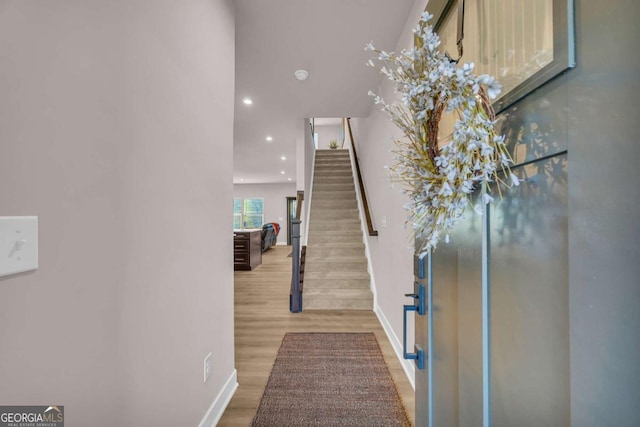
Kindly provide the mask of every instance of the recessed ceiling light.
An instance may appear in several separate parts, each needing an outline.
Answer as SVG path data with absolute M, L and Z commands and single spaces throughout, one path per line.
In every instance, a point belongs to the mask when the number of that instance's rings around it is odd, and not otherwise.
M 269 136 L 268 136 L 264 139 L 267 139 L 265 140 L 269 142 L 273 141 L 273 137 Z
M 286 160 L 286 156 L 281 156 L 281 160 L 284 160 L 282 161 Z
M 281 174 L 285 174 L 286 173 L 283 169 L 283 171 L 281 171 Z
M 292 181 L 292 178 L 290 177 L 289 176 L 288 181 Z
M 240 178 L 241 183 L 243 181 L 245 180 L 242 178 Z
M 294 74 L 298 80 L 303 81 L 308 77 L 309 73 L 309 72 L 303 69 L 301 69 L 296 71 L 295 70 Z
M 243 101 L 244 104 L 248 105 L 252 105 L 253 101 L 249 98 L 244 98 Z

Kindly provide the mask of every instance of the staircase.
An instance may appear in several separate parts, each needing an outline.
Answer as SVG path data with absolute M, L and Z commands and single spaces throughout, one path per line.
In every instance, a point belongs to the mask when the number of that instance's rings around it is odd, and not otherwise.
M 367 270 L 367 260 L 364 254 L 363 236 L 348 150 L 316 150 L 313 186 L 306 256 L 304 283 L 304 310 L 328 309 L 373 310 L 373 297 L 370 287 L 370 277 Z

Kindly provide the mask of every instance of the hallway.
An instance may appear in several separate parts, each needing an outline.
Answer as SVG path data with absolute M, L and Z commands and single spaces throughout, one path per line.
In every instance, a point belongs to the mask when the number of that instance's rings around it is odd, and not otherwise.
M 413 390 L 375 314 L 371 311 L 316 311 L 293 314 L 288 311 L 288 299 L 291 269 L 290 247 L 276 246 L 263 254 L 263 264 L 254 271 L 235 272 L 235 362 L 238 373 L 239 386 L 218 425 L 223 426 L 246 426 L 250 424 L 258 405 L 281 342 L 286 332 L 374 332 L 379 343 L 392 376 L 397 386 L 410 418 L 414 422 L 414 395 Z

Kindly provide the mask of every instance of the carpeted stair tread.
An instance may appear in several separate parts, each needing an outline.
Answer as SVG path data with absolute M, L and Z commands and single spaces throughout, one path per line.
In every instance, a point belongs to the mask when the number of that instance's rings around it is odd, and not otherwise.
M 323 200 L 331 200 L 344 199 L 355 200 L 356 195 L 354 190 L 346 190 L 348 191 L 340 190 L 333 191 L 317 191 L 313 193 L 313 197 L 314 201 Z
M 341 249 L 355 249 L 364 250 L 364 243 L 361 241 L 348 241 L 344 242 L 318 242 L 312 243 L 307 245 L 307 248 L 326 249 L 340 248 Z
M 310 226 L 313 221 L 323 220 L 342 219 L 359 219 L 359 211 L 356 209 L 343 209 L 339 210 L 331 209 L 326 209 L 315 207 L 313 207 L 313 201 L 312 203 L 310 218 Z
M 305 264 L 305 287 L 304 291 L 305 295 L 304 297 L 306 300 L 306 294 L 309 289 L 306 285 L 307 279 L 366 279 L 370 280 L 370 276 L 366 270 L 338 271 L 307 271 L 307 267 Z
M 332 192 L 333 191 L 355 191 L 355 186 L 352 181 L 348 183 L 318 183 L 314 185 L 314 192 L 328 191 Z
M 371 310 L 373 303 L 373 297 L 370 289 L 344 289 L 333 288 L 329 289 L 323 289 L 305 290 L 304 310 L 344 309 L 359 310 Z
M 332 235 L 328 235 L 323 232 L 319 232 L 319 234 L 312 234 L 311 232 L 308 241 L 309 244 L 324 243 L 334 243 L 338 244 L 345 243 L 356 243 L 361 241 L 361 236 L 354 237 L 356 236 L 342 234 Z M 325 233 L 330 233 L 329 231 Z
M 316 257 L 328 258 L 335 257 L 351 257 L 364 256 L 364 244 L 358 244 L 360 245 L 344 246 L 328 245 L 324 246 L 312 245 L 307 245 L 306 257 L 313 259 Z
M 313 207 L 324 209 L 357 209 L 357 204 L 356 200 L 343 200 L 339 199 L 335 200 L 316 200 L 314 199 L 311 203 Z
M 360 248 L 356 247 L 350 248 L 345 248 L 343 253 L 336 253 L 344 248 L 336 247 L 334 247 L 327 251 L 323 251 L 320 249 L 316 251 L 311 250 L 311 252 L 307 246 L 307 253 L 306 258 L 322 263 L 334 262 L 341 263 L 356 263 L 367 262 L 364 252 L 360 252 Z
M 360 225 L 359 220 L 355 219 L 350 220 L 336 221 L 319 220 L 312 222 L 310 221 L 309 227 L 310 233 L 325 231 L 338 230 L 348 231 L 355 229 L 359 229 Z
M 323 176 L 318 179 L 318 183 L 353 183 L 353 177 L 349 175 L 344 175 L 342 176 Z
M 370 290 L 370 279 L 351 279 L 347 278 L 339 279 L 315 279 L 305 278 L 305 287 L 313 289 L 363 289 Z
M 345 272 L 351 273 L 356 269 L 367 269 L 367 260 L 363 256 L 360 260 L 346 261 L 312 259 L 306 261 L 305 270 L 305 274 L 313 272 L 323 272 L 330 271 L 334 273 Z

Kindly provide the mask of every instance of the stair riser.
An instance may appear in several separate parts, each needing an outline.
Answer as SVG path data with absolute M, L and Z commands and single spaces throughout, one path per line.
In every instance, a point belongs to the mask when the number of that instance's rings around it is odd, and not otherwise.
M 326 191 L 319 191 L 313 193 L 313 199 L 316 200 L 356 200 L 356 195 L 354 191 L 336 191 L 332 192 Z
M 349 184 L 349 183 L 353 184 L 353 177 L 350 175 L 344 175 L 340 176 L 318 176 L 314 177 L 314 185 L 319 184 Z
M 355 214 L 340 214 L 333 218 L 318 215 L 310 217 L 309 226 L 311 231 L 315 230 L 330 231 L 334 228 L 319 227 L 321 228 L 315 228 L 313 224 L 323 223 L 328 221 L 333 222 L 342 220 L 351 221 L 358 221 L 359 217 Z M 361 224 L 354 227 L 356 228 L 346 229 L 349 230 L 361 230 Z M 344 228 L 340 227 L 334 229 L 341 230 L 345 230 Z
M 352 235 L 330 236 L 320 235 L 314 236 L 310 235 L 308 241 L 309 244 L 322 243 L 333 243 L 337 244 L 342 243 L 355 243 L 362 242 L 362 235 L 356 236 Z
M 338 272 L 333 272 L 329 271 L 321 272 L 312 271 L 308 272 L 305 269 L 305 274 L 304 278 L 305 282 L 309 279 L 329 280 L 338 279 L 351 279 L 370 280 L 369 274 L 365 271 Z
M 332 210 L 320 210 L 316 211 L 316 215 L 312 214 L 310 222 L 310 226 L 314 224 L 321 223 L 325 224 L 327 223 L 341 225 L 349 225 L 358 229 L 360 229 L 360 220 L 358 215 L 358 211 L 353 209 L 344 209 Z M 335 218 L 325 218 L 326 214 L 333 213 L 337 213 L 335 212 L 342 214 Z
M 342 271 L 344 270 L 355 271 L 359 269 L 367 270 L 367 258 L 362 254 L 357 254 L 353 256 L 341 256 L 331 255 L 323 257 L 316 255 L 306 257 L 306 264 L 315 271 Z
M 349 151 L 346 149 L 319 149 L 317 150 L 316 151 L 316 157 L 329 156 L 349 156 Z
M 329 300 L 305 299 L 304 302 L 304 310 L 314 311 L 315 310 L 372 310 L 373 305 L 372 298 L 371 299 L 354 301 Z
M 364 245 L 362 244 L 361 246 L 350 248 L 329 247 L 325 248 L 324 247 L 308 246 L 307 247 L 306 257 L 312 259 L 313 257 L 317 257 L 323 259 L 331 259 L 334 257 L 355 257 L 360 256 L 364 257 Z
M 356 230 L 348 229 L 350 230 L 327 230 L 317 234 L 315 237 L 318 237 L 320 234 L 324 236 L 330 236 L 334 238 L 343 237 L 362 237 L 362 232 L 360 229 Z M 311 237 L 313 236 L 308 236 Z
M 339 211 L 331 210 L 327 210 L 325 215 L 321 215 L 317 213 L 309 219 L 309 224 L 310 228 L 313 223 L 332 221 L 336 221 L 345 220 L 356 221 L 359 219 L 357 211 L 354 213 L 347 210 Z M 334 212 L 338 212 L 335 216 L 331 217 L 329 214 L 333 215 Z M 357 226 L 356 230 L 360 230 L 360 226 Z
M 352 183 L 336 183 L 338 184 L 330 183 L 321 183 L 313 187 L 313 192 L 312 197 L 315 198 L 316 197 L 340 195 L 341 197 L 345 197 L 349 196 L 356 200 L 356 196 L 355 187 Z
M 366 271 L 367 266 L 366 262 L 352 263 L 340 263 L 320 262 L 311 260 L 307 260 L 305 267 L 305 276 L 307 273 L 333 271 L 331 272 L 351 272 L 357 269 L 360 270 L 362 269 Z
M 318 242 L 311 244 L 307 245 L 308 248 L 312 248 L 315 250 L 319 250 L 323 251 L 328 250 L 357 250 L 364 251 L 364 244 L 361 240 L 360 242 Z
M 351 161 L 348 155 L 344 157 L 340 157 L 336 158 L 335 157 L 327 158 L 316 158 L 315 163 L 315 165 L 324 164 L 344 164 L 351 165 Z
M 340 169 L 351 169 L 351 165 L 350 161 L 334 160 L 336 161 L 326 161 L 316 162 L 314 165 L 314 170 L 316 171 L 322 169 L 333 169 L 331 168 Z
M 329 168 L 325 168 L 327 169 L 315 170 L 314 173 L 314 179 L 320 177 L 324 178 L 328 176 L 335 171 L 342 173 L 344 174 L 338 176 L 342 176 L 347 175 L 351 176 L 353 174 L 352 173 L 351 169 Z
M 314 172 L 315 176 L 321 173 L 323 173 L 336 171 L 352 173 L 352 170 L 350 166 L 343 166 L 345 167 L 337 165 L 325 166 L 318 166 L 316 165 Z
M 325 169 L 327 170 L 315 171 L 314 178 L 315 179 L 317 178 L 322 179 L 326 177 L 351 177 L 352 175 L 351 170 L 335 170 Z
M 349 222 L 339 223 L 339 220 L 331 221 L 324 221 L 320 220 L 318 221 L 310 221 L 309 226 L 309 230 L 310 234 L 319 233 L 326 231 L 339 230 L 349 231 L 354 230 L 360 230 L 361 228 L 360 223 L 353 224 Z
M 356 229 L 360 230 L 360 220 L 357 214 L 358 212 L 354 210 L 349 210 L 342 209 L 338 210 L 324 210 L 321 212 L 327 213 L 338 212 L 342 214 L 342 215 L 336 218 L 324 218 L 320 215 L 312 216 L 310 222 L 310 226 L 321 224 L 334 224 L 338 226 L 350 226 Z M 351 217 L 345 217 L 344 215 L 347 215 Z
M 346 224 L 337 224 L 333 226 L 325 224 L 314 223 L 310 223 L 309 232 L 309 236 L 323 234 L 327 232 L 336 231 L 343 231 L 343 232 L 359 230 L 360 232 L 361 228 L 360 225 L 354 226 L 350 226 Z
M 339 210 L 316 210 L 315 213 L 312 206 L 312 210 L 310 218 L 310 225 L 315 221 L 333 220 L 348 219 L 354 220 L 359 219 L 359 214 L 357 210 L 347 210 L 343 209 Z
M 333 176 L 338 177 L 352 176 L 351 169 L 324 169 L 320 170 L 316 170 L 314 173 L 314 180 L 319 179 L 324 179 L 325 177 L 329 177 Z
M 346 158 L 344 159 L 327 159 L 329 160 L 319 159 L 321 160 L 316 159 L 315 164 L 314 162 L 316 168 L 322 166 L 331 166 L 335 165 L 343 167 L 351 167 L 351 163 L 350 159 Z
M 321 169 L 327 169 L 325 168 L 333 169 L 331 168 L 340 169 L 351 169 L 351 165 L 350 161 L 334 160 L 328 161 L 319 161 L 321 162 L 316 161 L 314 165 L 314 170 L 317 171 Z
M 333 163 L 346 163 L 350 164 L 351 160 L 349 156 L 347 155 L 345 156 L 319 156 L 321 157 L 316 156 L 315 162 L 314 162 L 316 165 L 322 163 L 322 164 Z
M 330 192 L 334 191 L 338 192 L 339 191 L 355 191 L 355 187 L 353 183 L 349 182 L 350 183 L 338 184 L 314 183 L 313 188 L 313 192 L 319 192 L 326 191 Z
M 322 256 L 317 255 L 311 256 L 307 255 L 306 259 L 309 265 L 321 265 L 346 264 L 354 266 L 358 265 L 366 269 L 367 265 L 367 260 L 363 254 L 355 254 L 357 255 L 345 256 L 332 255 Z

